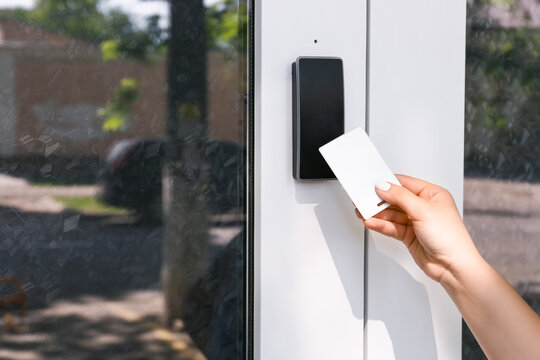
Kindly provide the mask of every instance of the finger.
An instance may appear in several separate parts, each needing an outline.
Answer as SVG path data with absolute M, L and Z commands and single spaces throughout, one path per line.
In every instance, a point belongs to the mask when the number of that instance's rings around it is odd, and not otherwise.
M 395 175 L 403 187 L 404 187 L 413 193 L 413 194 L 418 195 L 424 190 L 428 187 L 432 186 L 436 186 L 435 185 L 423 180 L 405 175 L 399 174 Z
M 439 186 L 420 179 L 404 175 L 396 175 L 402 185 L 413 193 L 424 199 L 428 200 L 445 189 Z
M 399 211 L 404 212 L 403 209 L 402 210 L 399 206 L 395 205 L 392 205 L 388 204 L 391 205 L 387 207 L 387 209 L 391 209 Z
M 402 239 L 403 243 L 405 244 L 407 248 L 410 248 L 411 244 L 416 237 L 414 230 L 412 227 L 413 226 L 407 226 Z
M 379 219 L 373 217 L 364 221 L 364 225 L 369 229 L 380 233 L 387 236 L 392 237 L 399 240 L 403 240 L 406 233 L 407 226 L 402 224 L 395 223 L 390 221 Z
M 400 208 L 394 207 L 389 207 L 373 216 L 380 219 L 395 222 L 401 224 L 408 224 L 410 221 L 410 219 L 405 212 L 403 212 Z M 355 213 L 358 218 L 362 220 L 365 220 L 357 208 L 355 208 Z
M 404 187 L 398 185 L 382 182 L 377 182 L 376 189 L 377 194 L 384 200 L 390 204 L 399 206 L 412 219 L 417 219 L 421 217 L 427 206 L 427 203 L 422 199 Z
M 406 213 L 401 210 L 394 209 L 389 207 L 374 216 L 376 218 L 393 222 L 401 224 L 407 224 L 410 222 L 410 218 L 408 217 Z

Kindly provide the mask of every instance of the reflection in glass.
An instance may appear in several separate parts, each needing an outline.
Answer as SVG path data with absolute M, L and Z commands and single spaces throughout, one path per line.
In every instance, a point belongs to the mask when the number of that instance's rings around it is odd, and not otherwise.
M 246 38 L 247 4 L 242 1 L 214 1 L 209 5 L 201 0 L 156 1 L 151 8 L 140 2 L 122 2 L 114 9 L 104 0 L 39 0 L 30 8 L 0 8 L 0 219 L 0 359 L 51 358 L 236 359 L 244 356 L 245 224 L 246 73 Z
M 164 270 L 164 285 L 169 319 L 181 318 L 191 335 L 207 356 L 213 359 L 226 359 L 241 358 L 243 353 L 244 305 L 244 270 L 245 210 L 242 196 L 243 192 L 245 155 L 245 107 L 244 102 L 246 86 L 245 49 L 246 5 L 232 0 L 216 4 L 207 9 L 205 18 L 201 1 L 191 0 L 171 3 L 171 36 L 169 48 L 168 87 L 168 152 L 166 195 L 167 213 Z
M 533 1 L 512 1 L 504 3 L 476 0 L 468 2 L 466 90 L 465 163 L 464 219 L 479 250 L 489 263 L 506 278 L 535 310 L 540 313 L 540 232 L 537 225 L 540 221 L 540 151 L 539 147 L 540 123 L 540 22 L 540 6 Z M 463 359 L 486 359 L 469 330 L 464 323 L 463 344 Z

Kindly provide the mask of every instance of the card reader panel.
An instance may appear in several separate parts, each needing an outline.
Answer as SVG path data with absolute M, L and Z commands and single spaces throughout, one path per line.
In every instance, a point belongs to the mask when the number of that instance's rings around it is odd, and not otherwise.
M 293 78 L 293 175 L 296 180 L 307 181 L 335 179 L 334 174 L 320 153 L 318 148 L 336 138 L 344 133 L 344 98 L 343 75 L 343 63 L 340 58 L 326 57 L 299 57 L 292 66 Z

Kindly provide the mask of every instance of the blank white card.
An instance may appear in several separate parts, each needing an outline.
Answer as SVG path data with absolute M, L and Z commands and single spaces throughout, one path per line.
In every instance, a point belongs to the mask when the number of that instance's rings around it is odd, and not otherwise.
M 390 205 L 382 201 L 375 191 L 375 185 L 377 181 L 384 181 L 399 185 L 401 184 L 391 171 L 369 138 L 365 131 L 361 128 L 357 128 L 318 148 L 324 158 L 357 208 L 365 219 L 372 217 Z

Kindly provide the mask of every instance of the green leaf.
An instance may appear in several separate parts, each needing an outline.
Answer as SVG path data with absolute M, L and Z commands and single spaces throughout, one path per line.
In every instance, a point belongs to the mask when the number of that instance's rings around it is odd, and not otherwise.
M 103 131 L 107 132 L 116 131 L 121 129 L 125 127 L 126 121 L 126 117 L 120 114 L 115 113 L 110 115 L 105 119 L 105 120 L 102 126 Z
M 109 61 L 113 61 L 119 59 L 120 55 L 119 45 L 118 41 L 114 40 L 107 40 L 101 43 L 102 60 L 106 62 Z

